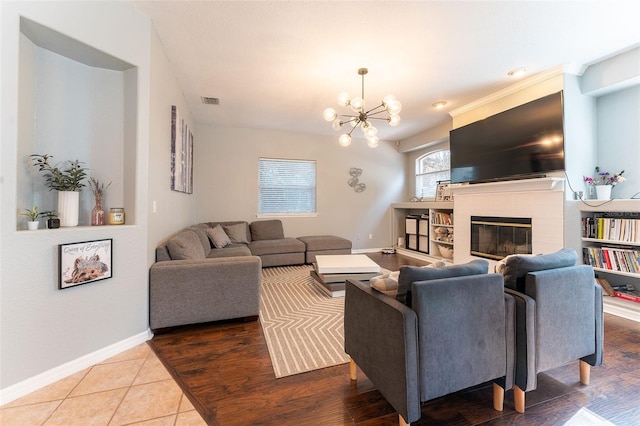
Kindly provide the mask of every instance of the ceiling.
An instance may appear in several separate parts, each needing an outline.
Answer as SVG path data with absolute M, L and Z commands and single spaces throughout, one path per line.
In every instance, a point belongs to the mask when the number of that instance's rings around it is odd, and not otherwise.
M 347 114 L 347 108 L 337 106 L 337 94 L 345 91 L 354 96 L 361 94 L 361 78 L 356 71 L 363 66 L 370 69 L 365 81 L 365 100 L 369 107 L 377 105 L 386 94 L 393 94 L 402 103 L 401 122 L 396 128 L 379 123 L 379 137 L 384 140 L 402 140 L 449 120 L 448 112 L 515 83 L 506 73 L 517 67 L 526 67 L 528 76 L 562 65 L 579 75 L 589 64 L 640 45 L 640 1 L 603 1 L 245 1 L 131 1 L 135 8 L 150 17 L 196 122 L 225 126 L 276 129 L 307 133 L 340 136 L 321 116 L 327 106 Z M 204 105 L 200 96 L 220 98 L 220 105 Z M 443 110 L 435 110 L 431 105 L 440 99 L 449 102 Z

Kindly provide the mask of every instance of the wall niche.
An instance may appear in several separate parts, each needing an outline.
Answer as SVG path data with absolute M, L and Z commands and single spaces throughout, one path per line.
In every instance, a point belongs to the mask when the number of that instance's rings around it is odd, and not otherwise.
M 88 175 L 111 185 L 105 192 L 103 205 L 107 211 L 111 207 L 124 207 L 126 212 L 126 225 L 136 224 L 135 200 L 136 186 L 135 172 L 137 137 L 137 98 L 138 72 L 137 67 L 58 32 L 23 17 L 20 22 L 19 63 L 19 84 L 17 168 L 17 203 L 18 213 L 36 204 L 41 211 L 57 209 L 57 195 L 45 186 L 41 175 L 31 164 L 30 154 L 51 154 L 54 163 L 78 159 L 89 169 Z M 81 190 L 79 226 L 90 226 L 90 213 L 94 205 L 94 197 L 88 187 Z M 23 218 L 16 214 L 16 230 L 26 229 Z

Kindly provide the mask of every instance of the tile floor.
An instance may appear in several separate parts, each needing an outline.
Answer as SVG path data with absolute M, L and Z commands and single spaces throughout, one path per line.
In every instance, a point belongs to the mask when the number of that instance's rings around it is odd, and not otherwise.
M 207 426 L 204 421 L 148 345 L 144 343 L 75 374 L 0 407 L 0 426 L 55 426 L 121 425 L 174 426 Z

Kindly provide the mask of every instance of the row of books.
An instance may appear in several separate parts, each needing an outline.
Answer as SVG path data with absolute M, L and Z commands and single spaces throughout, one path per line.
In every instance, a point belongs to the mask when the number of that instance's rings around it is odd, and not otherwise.
M 640 219 L 632 218 L 593 217 L 584 217 L 582 220 L 582 236 L 586 238 L 590 238 L 619 241 L 624 242 L 640 243 Z
M 640 303 L 640 296 L 636 291 L 633 285 L 629 284 L 617 285 L 612 285 L 604 278 L 600 277 L 596 277 L 596 281 L 600 284 L 603 289 L 604 294 L 608 296 L 620 298 Z
M 439 212 L 433 212 L 432 215 L 432 224 L 437 225 L 453 225 L 452 215 L 451 213 Z
M 640 273 L 640 251 L 627 249 L 607 247 L 583 247 L 583 262 L 594 267 L 609 270 L 633 273 Z

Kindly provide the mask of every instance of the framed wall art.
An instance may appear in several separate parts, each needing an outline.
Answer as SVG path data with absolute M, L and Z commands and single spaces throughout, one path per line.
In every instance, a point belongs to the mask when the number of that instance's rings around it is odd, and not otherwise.
M 193 191 L 193 136 L 185 121 L 180 115 L 176 106 L 171 106 L 171 189 L 177 191 L 191 194 Z
M 58 288 L 63 289 L 102 280 L 112 278 L 112 239 L 99 240 L 62 244 L 58 244 L 59 262 L 59 281 Z

